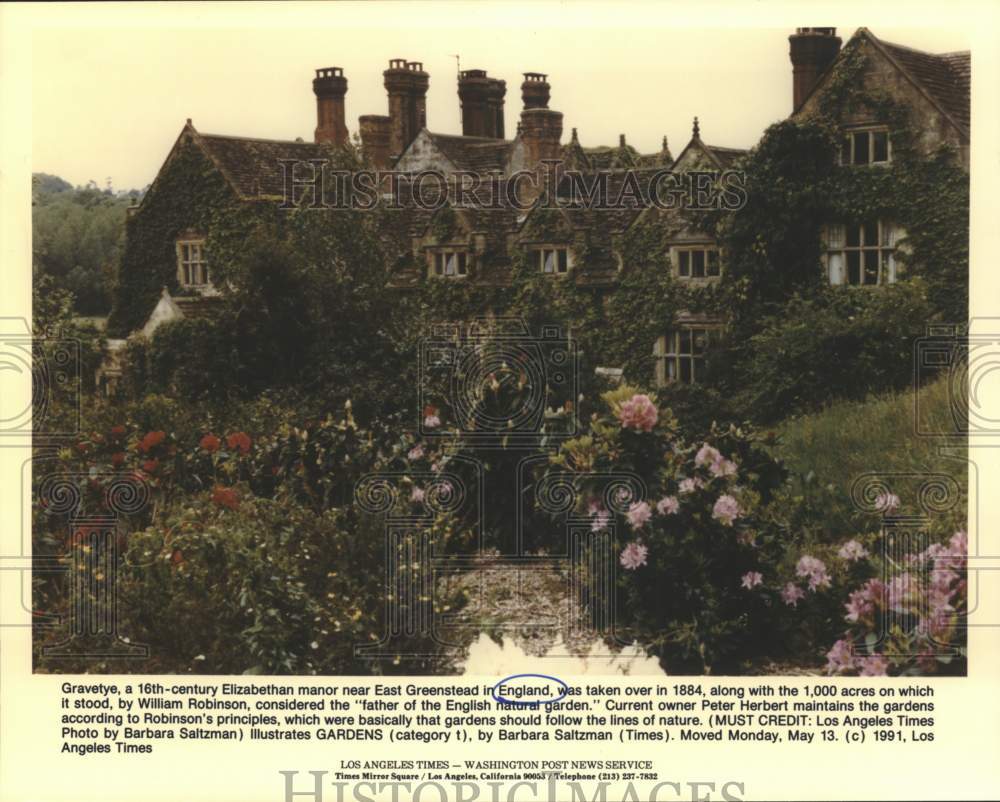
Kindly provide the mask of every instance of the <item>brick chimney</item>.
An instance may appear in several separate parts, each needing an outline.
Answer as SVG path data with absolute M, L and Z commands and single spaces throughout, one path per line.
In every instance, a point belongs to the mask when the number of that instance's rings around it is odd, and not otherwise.
M 413 140 L 419 131 L 426 126 L 426 95 L 429 85 L 429 74 L 423 71 L 422 62 L 408 62 L 404 59 L 391 59 L 388 69 L 384 71 L 384 85 L 388 93 L 389 115 L 391 121 L 390 142 L 390 153 L 393 158 L 399 156 Z
M 362 153 L 372 164 L 377 169 L 386 169 L 390 166 L 391 146 L 391 130 L 392 122 L 390 117 L 382 115 L 364 115 L 359 118 L 359 130 L 362 143 Z
M 789 37 L 790 47 L 790 57 L 793 67 L 793 111 L 797 111 L 821 75 L 833 61 L 839 52 L 842 40 L 836 35 L 836 28 L 797 28 L 795 34 Z
M 504 114 L 503 110 L 506 87 L 505 81 L 488 77 L 487 71 L 474 69 L 462 71 L 459 75 L 458 88 L 462 118 L 462 135 L 504 139 Z
M 458 83 L 458 91 L 462 121 L 462 135 L 480 137 L 491 136 L 492 127 L 488 121 L 489 97 L 491 82 L 485 70 L 472 69 L 459 72 Z
M 506 83 L 503 79 L 490 79 L 490 89 L 488 95 L 488 114 L 492 122 L 492 137 L 499 139 L 505 139 L 505 129 L 504 108 L 506 89 Z
M 316 143 L 328 143 L 339 146 L 348 144 L 348 133 L 345 123 L 345 108 L 344 99 L 347 89 L 347 81 L 340 67 L 329 67 L 316 70 L 316 76 L 313 81 L 313 88 L 317 103 L 317 125 L 314 138 Z
M 545 75 L 538 73 L 524 73 L 525 79 L 522 85 L 522 98 L 524 103 L 520 123 L 520 135 L 525 147 L 525 166 L 531 170 L 543 159 L 559 159 L 561 154 L 560 143 L 563 117 L 562 113 L 548 109 L 550 88 Z

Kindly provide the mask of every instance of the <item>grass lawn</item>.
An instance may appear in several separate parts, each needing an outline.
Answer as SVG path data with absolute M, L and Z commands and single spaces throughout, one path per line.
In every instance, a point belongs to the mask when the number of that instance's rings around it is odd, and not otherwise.
M 966 526 L 965 501 L 967 497 L 968 474 L 965 439 L 918 436 L 915 423 L 918 414 L 922 431 L 954 431 L 949 395 L 949 384 L 946 377 L 922 388 L 916 398 L 913 391 L 874 397 L 861 402 L 836 402 L 816 414 L 789 419 L 778 426 L 779 442 L 774 450 L 794 474 L 807 475 L 812 472 L 819 483 L 833 485 L 846 517 L 851 515 L 850 489 L 858 475 L 871 472 L 929 474 L 946 474 L 958 483 L 963 501 L 934 521 L 933 528 L 947 530 Z M 900 479 L 900 490 L 893 488 L 906 506 L 905 486 L 916 487 Z

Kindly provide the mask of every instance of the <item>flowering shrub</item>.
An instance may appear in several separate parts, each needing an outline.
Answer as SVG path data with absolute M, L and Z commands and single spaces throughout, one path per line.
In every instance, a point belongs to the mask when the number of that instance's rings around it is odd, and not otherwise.
M 863 676 L 893 674 L 931 674 L 962 668 L 965 656 L 963 631 L 958 625 L 967 608 L 967 578 L 965 572 L 968 548 L 967 534 L 960 530 L 945 543 L 934 543 L 920 553 L 908 555 L 902 565 L 885 565 L 873 560 L 864 565 L 870 575 L 848 595 L 843 618 L 849 625 L 845 635 L 832 646 L 827 654 L 826 672 L 832 674 L 856 673 Z M 841 549 L 841 556 L 848 560 L 862 561 L 856 541 L 851 541 Z
M 771 642 L 769 598 L 757 588 L 773 572 L 783 550 L 778 530 L 766 516 L 767 505 L 785 477 L 782 467 L 758 446 L 756 434 L 736 428 L 714 431 L 710 441 L 690 443 L 682 441 L 670 410 L 657 408 L 655 398 L 625 386 L 603 395 L 604 413 L 593 415 L 586 434 L 564 443 L 548 469 L 575 473 L 580 497 L 588 500 L 580 511 L 591 517 L 593 530 L 612 533 L 620 562 L 619 587 L 623 603 L 618 625 L 658 656 L 667 672 L 733 670 L 754 654 L 781 647 Z M 646 497 L 618 506 L 601 497 L 597 483 L 602 472 L 638 474 L 646 484 Z

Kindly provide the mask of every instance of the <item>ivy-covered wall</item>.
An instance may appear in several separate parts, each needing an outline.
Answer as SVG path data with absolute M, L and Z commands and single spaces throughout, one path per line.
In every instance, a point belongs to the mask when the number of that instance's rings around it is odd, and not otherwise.
M 238 245 L 262 219 L 280 220 L 281 214 L 272 203 L 250 203 L 240 200 L 211 160 L 191 140 L 182 141 L 162 169 L 140 207 L 126 220 L 126 243 L 119 268 L 117 292 L 108 325 L 109 335 L 122 337 L 141 327 L 154 307 L 165 285 L 172 294 L 185 294 L 177 280 L 176 241 L 179 233 L 189 230 L 205 233 L 213 278 L 217 283 L 225 270 L 225 254 L 238 252 Z
M 287 253 L 258 258 L 258 293 L 227 292 L 244 307 L 267 304 L 266 281 L 271 264 L 284 263 L 295 287 L 305 287 L 301 321 L 320 321 L 338 336 L 327 344 L 321 331 L 312 336 L 314 349 L 344 349 L 346 339 L 356 340 L 354 356 L 329 368 L 341 380 L 365 358 L 365 343 L 377 337 L 383 354 L 395 350 L 399 384 L 414 386 L 405 364 L 433 323 L 470 319 L 488 314 L 518 316 L 534 325 L 561 323 L 580 347 L 584 382 L 591 381 L 595 366 L 623 367 L 627 381 L 647 386 L 653 381 L 655 340 L 675 325 L 681 312 L 727 320 L 731 352 L 721 383 L 755 382 L 745 371 L 774 356 L 753 351 L 793 340 L 797 333 L 781 331 L 783 314 L 816 314 L 828 329 L 810 348 L 796 350 L 798 365 L 840 358 L 897 358 L 931 318 L 957 322 L 966 316 L 968 285 L 968 175 L 962 167 L 961 141 L 922 97 L 863 40 L 846 51 L 799 116 L 771 126 L 742 162 L 748 201 L 739 211 L 690 212 L 647 209 L 622 233 L 559 210 L 537 210 L 504 239 L 492 229 L 484 233 L 475 214 L 445 209 L 435 215 L 411 255 L 409 233 L 387 212 L 283 212 L 273 202 L 240 200 L 209 158 L 193 142 L 181 143 L 129 224 L 118 297 L 109 327 L 112 334 L 123 335 L 142 325 L 164 285 L 178 293 L 174 244 L 179 231 L 204 231 L 214 280 L 240 286 L 248 262 L 247 244 L 266 230 L 268 237 L 286 242 Z M 878 218 L 905 228 L 901 275 L 918 280 L 899 307 L 908 317 L 893 316 L 878 332 L 879 310 L 891 307 L 891 288 L 829 287 L 821 265 L 823 224 L 858 224 Z M 671 275 L 670 248 L 701 231 L 720 246 L 724 276 L 717 284 L 697 286 Z M 882 166 L 842 167 L 836 162 L 842 126 L 859 122 L 885 124 L 891 133 L 892 161 Z M 468 279 L 439 280 L 428 276 L 422 248 L 465 243 L 475 254 Z M 569 244 L 577 263 L 567 276 L 541 274 L 532 245 Z M 851 349 L 840 352 L 833 323 L 844 310 L 857 310 L 842 325 Z M 401 266 L 410 271 L 411 286 L 388 289 Z M 864 351 L 865 341 L 893 338 L 890 350 Z M 825 375 L 818 369 L 809 380 L 822 389 Z M 864 321 L 864 330 L 846 335 L 856 318 Z M 750 396 L 767 398 L 769 388 L 758 385 Z M 890 382 L 898 382 L 901 370 L 892 370 Z

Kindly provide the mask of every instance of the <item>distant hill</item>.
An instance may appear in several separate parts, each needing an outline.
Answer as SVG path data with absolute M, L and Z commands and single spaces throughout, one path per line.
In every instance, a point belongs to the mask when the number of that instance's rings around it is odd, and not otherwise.
M 93 180 L 87 186 L 76 187 L 58 176 L 44 173 L 34 173 L 32 179 L 33 274 L 51 276 L 56 286 L 70 291 L 74 296 L 74 310 L 80 315 L 97 316 L 106 315 L 110 308 L 117 267 L 124 239 L 124 223 L 128 206 L 143 193 L 138 190 L 116 191 L 109 186 L 101 190 Z

